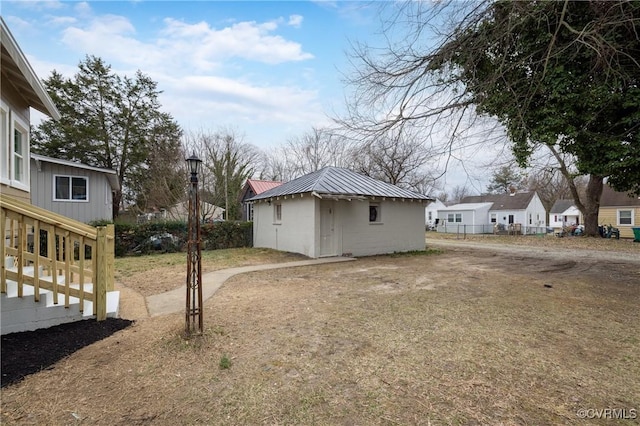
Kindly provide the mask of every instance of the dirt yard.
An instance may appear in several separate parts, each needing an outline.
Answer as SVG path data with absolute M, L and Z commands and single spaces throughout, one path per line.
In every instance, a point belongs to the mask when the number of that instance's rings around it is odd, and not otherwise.
M 2 424 L 92 425 L 259 424 L 381 425 L 448 424 L 585 424 L 611 424 L 612 412 L 621 424 L 638 424 L 640 413 L 640 244 L 620 245 L 619 256 L 609 257 L 617 243 L 584 249 L 573 246 L 589 239 L 557 242 L 551 239 L 527 240 L 519 246 L 497 240 L 464 242 L 428 238 L 428 253 L 369 257 L 352 262 L 251 273 L 232 278 L 205 304 L 205 335 L 188 339 L 183 336 L 184 318 L 181 314 L 152 318 L 144 316 L 143 297 L 125 278 L 135 273 L 121 275 L 126 294 L 139 296 L 123 301 L 122 317 L 135 323 L 2 390 Z M 177 272 L 181 265 L 163 265 L 146 270 L 151 278 Z

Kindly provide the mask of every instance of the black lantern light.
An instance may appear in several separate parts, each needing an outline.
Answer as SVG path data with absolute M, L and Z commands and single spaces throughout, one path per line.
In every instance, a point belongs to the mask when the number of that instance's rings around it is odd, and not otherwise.
M 192 177 L 196 176 L 199 174 L 202 162 L 202 160 L 196 156 L 195 151 L 191 156 L 185 160 L 188 164 L 190 172 Z

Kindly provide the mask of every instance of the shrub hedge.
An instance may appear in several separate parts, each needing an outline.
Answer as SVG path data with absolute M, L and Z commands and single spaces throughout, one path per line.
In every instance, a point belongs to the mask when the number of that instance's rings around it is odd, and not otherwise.
M 187 222 L 149 222 L 141 224 L 121 223 L 115 222 L 115 255 L 119 257 L 144 254 L 155 252 L 175 252 L 186 251 L 187 241 Z M 243 247 L 251 247 L 253 239 L 253 227 L 252 222 L 217 222 L 201 225 L 202 250 L 210 250 Z M 100 226 L 106 223 L 96 222 L 92 226 Z

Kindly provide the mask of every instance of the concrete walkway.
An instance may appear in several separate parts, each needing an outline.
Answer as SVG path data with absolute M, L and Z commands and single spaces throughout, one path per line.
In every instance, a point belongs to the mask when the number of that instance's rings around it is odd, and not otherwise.
M 203 302 L 210 298 L 226 280 L 236 275 L 249 272 L 286 268 L 315 265 L 348 261 L 352 261 L 356 258 L 340 257 L 330 257 L 328 258 L 323 258 L 281 263 L 247 266 L 220 270 L 207 273 L 202 275 L 202 280 Z M 146 297 L 147 309 L 150 317 L 169 314 L 184 311 L 186 300 L 186 288 L 179 288 L 171 291 Z

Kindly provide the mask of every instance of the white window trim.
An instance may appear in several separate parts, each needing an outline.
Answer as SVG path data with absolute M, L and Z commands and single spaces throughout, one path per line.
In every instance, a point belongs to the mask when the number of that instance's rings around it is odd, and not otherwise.
M 616 216 L 617 222 L 617 226 L 635 226 L 635 209 L 631 208 L 625 208 L 621 209 L 617 209 Z M 621 224 L 620 221 L 620 213 L 623 211 L 627 212 L 627 211 L 631 212 L 631 223 L 629 224 Z
M 282 203 L 276 201 L 273 205 L 273 223 L 276 224 L 281 224 L 282 222 Z M 279 211 L 279 218 L 278 216 L 278 209 Z
M 4 101 L 0 101 L 0 120 L 3 114 L 6 120 L 4 126 L 0 126 L 2 133 L 0 137 L 2 152 L 0 152 L 0 182 L 7 185 L 10 185 L 10 169 L 9 164 L 11 156 L 11 145 L 9 136 L 10 122 L 10 111 L 8 106 Z
M 369 208 L 367 211 L 369 218 L 369 224 L 372 225 L 379 225 L 383 223 L 382 220 L 382 213 L 381 204 L 376 202 L 370 202 L 369 204 Z M 370 211 L 371 207 L 377 207 L 377 215 L 376 220 L 372 221 L 371 220 L 371 215 Z
M 1 102 L 1 108 L 7 118 L 7 125 L 3 135 L 0 136 L 6 143 L 6 153 L 7 157 L 3 159 L 5 163 L 0 165 L 7 174 L 6 176 L 0 176 L 0 181 L 8 186 L 28 192 L 30 192 L 30 127 L 24 120 L 13 112 L 5 102 Z M 23 180 L 15 180 L 15 164 L 14 139 L 16 129 L 20 130 L 25 137 L 21 162 L 23 167 Z
M 89 177 L 87 176 L 68 175 L 58 174 L 53 174 L 52 184 L 53 188 L 52 197 L 53 201 L 58 202 L 88 203 L 90 199 L 89 182 Z M 86 193 L 87 195 L 86 200 L 74 199 L 72 197 L 72 182 L 73 178 L 77 178 L 85 180 L 86 184 Z M 69 186 L 70 184 L 69 193 L 70 199 L 60 199 L 56 197 L 56 177 L 65 177 L 69 178 Z

